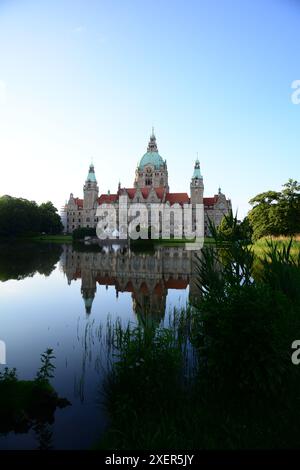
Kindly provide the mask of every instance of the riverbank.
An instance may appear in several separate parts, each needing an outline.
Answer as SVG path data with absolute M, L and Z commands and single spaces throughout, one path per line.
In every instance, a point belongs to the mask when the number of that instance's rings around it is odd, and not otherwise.
M 15 242 L 43 242 L 60 243 L 58 244 L 67 243 L 72 243 L 72 235 L 65 235 L 61 234 L 55 235 L 44 235 L 39 235 L 24 236 L 16 237 L 0 237 L 0 243 Z
M 31 237 L 26 238 L 25 236 L 22 240 L 40 241 L 56 243 L 72 243 L 72 235 L 64 235 L 58 234 L 60 235 L 39 235 Z

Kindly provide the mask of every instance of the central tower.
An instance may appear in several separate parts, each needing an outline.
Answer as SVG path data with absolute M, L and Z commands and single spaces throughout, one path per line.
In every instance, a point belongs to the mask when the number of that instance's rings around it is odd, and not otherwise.
M 148 144 L 147 151 L 142 157 L 138 166 L 136 170 L 135 176 L 134 187 L 142 189 L 143 188 L 164 188 L 169 193 L 167 164 L 165 160 L 159 155 L 158 150 L 156 139 L 153 127 L 152 129 L 152 133 Z

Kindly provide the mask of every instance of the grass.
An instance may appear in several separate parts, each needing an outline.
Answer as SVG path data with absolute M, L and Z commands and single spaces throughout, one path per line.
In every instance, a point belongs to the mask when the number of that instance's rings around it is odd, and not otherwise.
M 268 248 L 268 243 L 272 242 L 276 244 L 278 249 L 282 251 L 286 247 L 288 246 L 291 239 L 291 237 L 285 237 L 264 237 L 255 242 L 252 246 L 254 252 L 256 256 L 263 256 L 267 252 Z M 300 249 L 300 234 L 292 239 L 291 252 L 291 256 L 295 257 L 299 255 Z
M 72 236 L 70 235 L 64 235 L 58 234 L 60 235 L 36 235 L 28 238 L 29 239 L 35 241 L 41 241 L 59 243 L 72 243 Z M 27 238 L 23 238 L 26 239 L 28 239 Z

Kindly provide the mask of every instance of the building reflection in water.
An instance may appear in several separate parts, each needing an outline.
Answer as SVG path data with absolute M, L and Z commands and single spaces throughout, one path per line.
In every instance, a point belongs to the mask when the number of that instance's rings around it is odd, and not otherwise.
M 163 320 L 166 308 L 166 300 L 168 289 L 186 289 L 189 284 L 189 302 L 194 303 L 197 299 L 199 291 L 196 284 L 196 266 L 197 260 L 195 251 L 190 251 L 180 247 L 157 247 L 154 252 L 148 253 L 133 252 L 126 247 L 108 246 L 102 247 L 101 251 L 75 251 L 72 246 L 66 245 L 61 258 L 61 266 L 68 279 L 69 284 L 74 280 L 81 279 L 81 291 L 85 306 L 86 313 L 90 315 L 97 288 L 97 284 L 115 287 L 116 296 L 123 292 L 132 292 L 133 309 L 140 321 L 144 322 L 149 315 L 157 321 Z

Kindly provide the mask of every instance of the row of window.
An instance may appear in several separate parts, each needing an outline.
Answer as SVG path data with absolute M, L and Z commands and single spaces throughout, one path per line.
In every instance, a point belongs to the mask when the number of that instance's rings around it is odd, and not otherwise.
M 90 218 L 86 218 L 86 222 L 90 222 L 91 221 Z M 95 223 L 99 220 L 95 218 L 94 221 Z M 81 223 L 81 219 L 78 219 L 78 222 Z M 68 218 L 67 220 L 69 224 L 70 220 L 70 219 Z M 75 222 L 75 218 L 74 219 L 73 217 L 72 222 Z
M 81 228 L 81 226 L 79 223 L 77 226 L 73 225 L 72 226 L 72 230 L 74 230 L 76 228 Z M 90 228 L 90 225 L 88 224 L 85 226 L 88 228 Z M 69 231 L 71 227 L 71 226 L 68 226 Z M 85 227 L 84 225 L 83 227 Z

